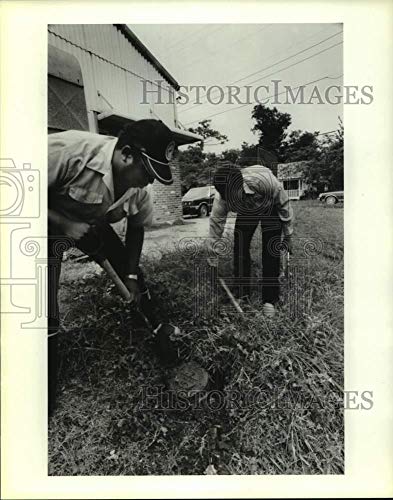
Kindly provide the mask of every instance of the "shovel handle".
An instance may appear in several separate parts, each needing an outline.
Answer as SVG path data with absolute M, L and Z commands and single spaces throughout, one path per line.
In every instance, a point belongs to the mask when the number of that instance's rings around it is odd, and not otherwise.
M 110 263 L 107 259 L 104 259 L 99 261 L 100 266 L 104 269 L 117 288 L 123 299 L 124 299 L 128 302 L 131 302 L 131 297 L 129 291 Z M 149 328 L 152 328 L 149 321 L 139 307 L 136 309 Z
M 116 286 L 123 299 L 127 300 L 125 301 L 130 301 L 131 297 L 129 292 L 127 288 L 114 269 L 110 263 L 107 259 L 103 259 L 100 263 L 101 266 L 106 272 L 110 278 Z
M 224 290 L 231 301 L 235 308 L 239 313 L 243 314 L 243 310 L 227 286 L 225 282 L 222 278 L 219 278 L 219 282 L 221 286 Z

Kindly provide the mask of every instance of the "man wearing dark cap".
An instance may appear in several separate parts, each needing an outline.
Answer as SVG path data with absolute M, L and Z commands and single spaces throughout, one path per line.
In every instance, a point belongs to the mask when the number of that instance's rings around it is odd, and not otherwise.
M 229 211 L 237 213 L 234 231 L 234 274 L 244 292 L 244 296 L 248 297 L 251 290 L 251 262 L 250 249 L 251 241 L 256 229 L 260 224 L 262 231 L 262 291 L 263 311 L 266 316 L 272 317 L 275 313 L 275 306 L 279 299 L 280 288 L 279 283 L 281 249 L 286 248 L 290 253 L 292 249 L 293 213 L 288 197 L 280 183 L 269 168 L 259 165 L 251 166 L 241 169 L 234 165 L 226 164 L 219 167 L 215 172 L 213 181 L 216 191 L 210 219 L 208 246 L 211 252 L 214 247 L 214 242 L 222 236 Z M 210 264 L 217 264 L 214 260 L 209 259 Z
M 146 285 L 139 264 L 144 238 L 144 226 L 152 222 L 153 205 L 149 185 L 156 180 L 165 185 L 170 185 L 173 181 L 169 163 L 175 152 L 175 143 L 171 130 L 159 120 L 146 119 L 131 123 L 122 130 L 118 138 L 73 130 L 49 135 L 48 168 L 48 232 L 49 296 L 48 300 L 49 316 L 48 324 L 49 334 L 48 350 L 49 372 L 49 413 L 53 408 L 56 386 L 58 359 L 58 341 L 59 321 L 57 297 L 62 255 L 62 241 L 67 246 L 74 245 L 95 258 L 95 245 L 100 245 L 100 254 L 107 258 L 130 292 L 132 302 L 138 303 L 154 330 L 156 345 L 163 348 L 157 350 L 170 358 L 174 355 L 167 348 L 170 334 L 178 332 L 177 328 L 161 321 Z M 127 227 L 124 245 L 110 224 L 127 217 Z

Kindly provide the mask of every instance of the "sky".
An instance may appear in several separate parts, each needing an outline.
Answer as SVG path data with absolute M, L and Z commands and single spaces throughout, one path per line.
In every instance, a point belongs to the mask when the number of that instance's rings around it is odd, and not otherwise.
M 210 100 L 216 102 L 223 100 L 219 105 L 207 101 L 204 90 L 200 91 L 200 104 L 196 104 L 196 90 L 186 90 L 190 102 L 184 104 L 178 103 L 178 120 L 187 128 L 196 126 L 199 120 L 209 118 L 213 128 L 228 136 L 228 142 L 223 146 L 212 140 L 206 142 L 206 150 L 218 153 L 224 149 L 237 148 L 244 142 L 256 144 L 259 138 L 251 130 L 254 124 L 251 114 L 255 102 L 252 96 L 258 86 L 267 85 L 269 90 L 259 89 L 259 95 L 263 98 L 271 96 L 268 106 L 276 106 L 280 111 L 288 113 L 293 117 L 289 130 L 301 130 L 327 132 L 338 129 L 338 117 L 343 117 L 343 104 L 319 104 L 315 98 L 312 104 L 283 104 L 286 95 L 273 96 L 284 91 L 284 86 L 291 86 L 295 92 L 298 86 L 307 84 L 305 95 L 307 100 L 316 85 L 322 96 L 329 85 L 342 85 L 343 71 L 343 24 L 332 24 L 228 24 L 128 25 L 181 86 L 203 85 L 208 88 L 214 85 L 223 86 L 224 95 L 217 88 L 210 91 Z M 228 102 L 228 85 L 236 85 L 240 87 L 239 97 L 241 104 L 232 99 L 232 103 Z M 251 104 L 243 105 L 247 99 L 247 92 L 251 92 Z M 274 87 L 273 80 L 279 80 L 278 89 Z M 271 103 L 275 99 L 281 103 Z

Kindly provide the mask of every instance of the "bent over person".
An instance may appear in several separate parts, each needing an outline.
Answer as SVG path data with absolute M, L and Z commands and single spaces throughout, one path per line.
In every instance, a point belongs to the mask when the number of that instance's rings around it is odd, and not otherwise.
M 216 189 L 210 220 L 209 233 L 209 248 L 213 249 L 214 241 L 222 236 L 229 211 L 237 213 L 234 231 L 234 274 L 242 288 L 245 296 L 249 296 L 251 289 L 251 262 L 250 249 L 251 241 L 256 229 L 260 224 L 262 232 L 262 289 L 263 311 L 267 316 L 275 316 L 275 306 L 279 299 L 280 247 L 284 246 L 292 253 L 293 214 L 288 197 L 280 183 L 269 168 L 259 165 L 252 166 L 241 169 L 231 165 L 225 165 L 218 168 L 215 173 L 213 183 Z
M 53 411 L 57 384 L 59 319 L 57 297 L 62 256 L 61 241 L 70 242 L 99 262 L 97 255 L 97 245 L 100 255 L 107 259 L 129 290 L 132 301 L 139 303 L 142 311 L 154 330 L 156 344 L 166 356 L 166 360 L 175 354 L 170 351 L 169 335 L 178 329 L 162 322 L 146 284 L 139 264 L 144 238 L 144 226 L 152 221 L 153 203 L 148 185 L 156 179 L 167 186 L 173 182 L 169 162 L 172 158 L 175 148 L 172 132 L 159 120 L 146 119 L 134 122 L 123 129 L 118 138 L 74 130 L 50 135 L 48 157 L 48 279 L 49 283 L 48 356 L 48 376 L 49 414 Z M 127 227 L 124 245 L 110 224 L 127 217 Z

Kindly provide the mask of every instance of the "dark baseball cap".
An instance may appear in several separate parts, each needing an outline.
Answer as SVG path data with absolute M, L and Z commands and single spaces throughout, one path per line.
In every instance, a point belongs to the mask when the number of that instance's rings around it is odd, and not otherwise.
M 144 165 L 148 172 L 156 179 L 163 184 L 168 185 L 173 183 L 173 178 L 169 163 L 173 158 L 176 148 L 173 134 L 169 128 L 160 120 L 150 119 L 144 119 L 133 122 L 127 126 L 127 136 L 131 139 L 132 143 L 141 153 Z

